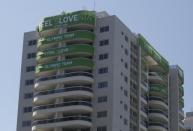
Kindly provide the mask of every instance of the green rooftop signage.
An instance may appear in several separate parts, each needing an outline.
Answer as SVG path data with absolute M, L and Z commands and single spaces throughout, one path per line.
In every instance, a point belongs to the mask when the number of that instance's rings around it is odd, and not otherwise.
M 93 68 L 93 64 L 94 65 L 92 60 L 85 58 L 75 58 L 75 59 L 60 61 L 59 61 L 52 63 L 45 64 L 39 65 L 36 67 L 36 73 L 39 73 L 45 71 L 55 70 L 63 68 L 67 68 L 80 67 L 85 67 L 91 69 Z
M 37 46 L 38 48 L 42 46 L 43 45 L 49 44 L 52 43 L 56 43 L 69 41 L 80 40 L 88 40 L 93 41 L 95 37 L 94 35 L 95 34 L 89 31 L 73 31 L 75 32 L 71 32 L 57 35 L 46 37 L 41 38 L 38 40 L 38 44 Z
M 75 45 L 71 45 L 59 48 L 56 48 L 47 50 L 41 51 L 37 53 L 37 60 L 42 59 L 40 58 L 44 58 L 60 55 L 67 55 L 82 54 L 88 54 L 92 55 L 94 52 L 94 47 L 90 45 L 84 44 L 79 44 Z
M 149 55 L 162 67 L 162 68 L 168 72 L 169 70 L 169 65 L 168 61 L 157 52 L 149 43 L 140 33 L 138 38 L 139 42 L 139 43 L 142 49 L 143 48 L 148 54 Z
M 46 30 L 48 30 L 54 28 L 67 27 L 76 25 L 80 24 L 84 24 L 95 25 L 95 12 L 93 11 L 78 11 L 76 12 L 68 13 L 60 15 L 49 17 L 44 18 L 44 19 L 41 25 L 38 26 L 38 31 L 40 32 Z

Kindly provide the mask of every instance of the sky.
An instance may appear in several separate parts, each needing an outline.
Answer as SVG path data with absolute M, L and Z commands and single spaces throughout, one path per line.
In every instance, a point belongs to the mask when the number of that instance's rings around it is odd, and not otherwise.
M 171 65 L 176 64 L 180 65 L 183 68 L 185 76 L 185 82 L 184 86 L 185 92 L 185 111 L 193 111 L 193 45 L 193 41 L 192 43 L 193 35 L 193 0 L 96 0 L 95 9 L 97 11 L 106 11 L 112 15 L 117 15 L 134 33 L 140 33 L 169 61 Z M 59 14 L 63 11 L 69 12 L 83 9 L 94 10 L 94 0 L 21 0 L 0 0 L 0 37 L 1 41 L 0 45 L 0 59 L 2 60 L 0 66 L 0 77 L 1 87 L 0 98 L 1 102 L 0 111 L 0 115 L 2 119 L 0 119 L 1 130 L 12 131 L 16 130 L 16 124 L 18 103 L 21 62 L 22 51 L 23 33 L 34 30 L 40 21 L 45 16 L 50 16 Z

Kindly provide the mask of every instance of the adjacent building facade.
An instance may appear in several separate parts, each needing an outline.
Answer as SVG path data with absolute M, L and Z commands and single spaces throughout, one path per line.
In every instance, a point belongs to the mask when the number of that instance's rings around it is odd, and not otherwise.
M 38 26 L 37 31 L 28 32 L 24 34 L 24 38 L 22 62 L 18 116 L 17 131 L 113 131 L 184 131 L 182 120 L 183 116 L 183 91 L 180 71 L 183 71 L 177 66 L 170 66 L 167 60 L 156 51 L 142 35 L 133 33 L 114 15 L 109 15 L 105 12 L 96 12 L 84 10 L 70 13 L 65 13 L 55 16 L 44 18 L 42 24 Z M 176 123 L 172 123 L 175 115 Z M 177 124 L 177 128 L 172 125 Z
M 186 117 L 184 121 L 184 125 L 186 130 L 184 131 L 193 131 L 193 112 L 187 112 L 186 115 Z

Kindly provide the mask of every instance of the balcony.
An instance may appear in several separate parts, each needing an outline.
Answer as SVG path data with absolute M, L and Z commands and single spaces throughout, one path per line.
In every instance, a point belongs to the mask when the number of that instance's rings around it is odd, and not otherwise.
M 75 44 L 77 45 L 72 45 L 64 46 L 60 48 L 53 48 L 48 50 L 40 51 L 37 53 L 37 55 L 36 59 L 38 63 L 43 62 L 47 62 L 51 59 L 56 58 L 59 56 L 57 55 L 73 56 L 92 56 L 94 52 L 94 47 L 90 45 L 84 44 Z
M 155 72 L 151 72 L 150 71 L 149 76 L 148 78 L 151 83 L 158 84 L 163 84 L 167 85 L 168 78 L 163 74 L 162 74 Z
M 168 96 L 168 91 L 167 87 L 159 84 L 151 84 L 150 87 L 150 95 L 157 96 Z
M 50 75 L 48 74 L 54 71 L 56 71 L 60 69 L 64 70 L 67 69 L 74 70 L 78 69 L 85 70 L 90 70 L 92 69 L 94 65 L 92 60 L 87 58 L 76 58 L 72 59 L 66 60 L 54 62 L 46 64 L 40 64 L 36 66 L 36 72 L 35 70 L 36 76 L 41 75 Z
M 93 75 L 91 73 L 85 72 L 70 72 L 72 73 L 67 73 L 59 75 L 55 75 L 46 77 L 41 77 L 37 79 L 36 80 L 34 87 L 35 90 L 38 91 L 44 90 L 53 89 L 53 85 L 55 85 L 61 83 L 69 84 L 74 83 L 91 84 L 94 82 Z
M 180 87 L 179 90 L 180 93 L 179 93 L 182 98 L 184 95 L 184 88 L 182 87 Z
M 167 115 L 166 111 L 158 109 L 149 109 L 149 115 L 150 119 L 158 121 L 164 121 L 168 122 L 168 113 Z
M 71 129 L 78 128 L 87 128 L 92 127 L 91 118 L 86 116 L 69 116 L 67 117 L 51 119 L 37 120 L 32 122 L 32 131 L 47 131 L 51 130 L 55 128 L 73 128 Z
M 95 37 L 94 33 L 89 31 L 83 30 L 78 30 L 80 31 L 75 31 L 62 34 L 52 36 L 44 37 L 39 39 L 38 42 L 37 48 L 42 50 L 43 49 L 44 49 L 48 48 L 47 49 L 55 46 L 59 43 L 86 43 L 84 44 L 94 42 Z
M 37 105 L 46 104 L 52 102 L 54 99 L 59 98 L 92 98 L 93 96 L 92 89 L 91 87 L 81 86 L 71 86 L 73 87 L 68 87 L 62 88 L 51 90 L 42 91 L 34 93 L 34 104 Z
M 153 108 L 159 108 L 164 109 L 168 109 L 168 102 L 166 98 L 159 97 L 155 96 L 150 96 L 149 99 L 149 106 L 151 106 Z
M 168 125 L 163 123 L 155 122 L 149 122 L 149 126 L 148 130 L 151 131 L 168 131 Z
M 179 100 L 179 107 L 180 109 L 184 108 L 184 99 L 181 97 Z
M 91 113 L 93 111 L 91 103 L 87 101 L 71 101 L 67 102 L 52 104 L 38 106 L 35 106 L 33 109 L 33 118 L 36 119 L 42 119 L 49 118 L 49 117 L 54 115 L 54 113 L 61 112 L 66 113 L 64 114 L 73 113 Z

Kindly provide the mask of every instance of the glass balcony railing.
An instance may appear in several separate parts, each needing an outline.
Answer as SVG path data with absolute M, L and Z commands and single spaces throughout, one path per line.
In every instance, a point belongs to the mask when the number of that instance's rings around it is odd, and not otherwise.
M 67 87 L 59 89 L 52 90 L 48 90 L 34 93 L 34 96 L 47 95 L 52 94 L 65 92 L 72 91 L 85 91 L 92 92 L 92 88 L 84 86 L 73 86 L 71 87 Z
M 160 101 L 166 104 L 167 106 L 168 104 L 167 99 L 165 98 L 158 97 L 154 96 L 150 96 L 149 99 L 149 101 L 153 100 Z
M 86 55 L 84 54 L 88 55 L 92 55 L 94 52 L 94 47 L 90 45 L 84 44 L 75 44 L 77 45 L 73 45 L 65 46 L 60 48 L 56 48 L 47 50 L 41 51 L 38 52 L 37 55 L 36 59 L 39 60 L 43 59 L 44 58 L 48 58 L 60 55 L 82 55 L 80 54 Z
M 161 73 L 155 72 L 149 72 L 149 76 L 156 77 L 160 77 L 162 80 L 163 81 L 167 82 L 168 80 L 167 76 L 164 76 L 166 75 Z
M 182 87 L 179 88 L 180 94 L 180 96 L 184 96 L 184 88 Z
M 85 41 L 87 40 L 91 42 L 94 41 L 95 37 L 94 33 L 89 31 L 83 30 L 79 30 L 81 31 L 75 31 L 62 34 L 51 36 L 46 37 L 42 38 L 41 37 L 38 41 L 37 47 L 40 48 L 44 46 L 45 45 L 52 45 L 62 42 L 73 42 L 78 40 Z
M 168 90 L 166 86 L 158 84 L 150 84 L 150 93 L 153 92 L 157 92 L 163 94 L 167 96 L 168 92 L 167 90 Z
M 166 117 L 168 117 L 168 113 L 167 115 L 166 111 L 157 109 L 149 109 L 149 113 L 158 113 L 164 115 Z
M 38 73 L 46 71 L 53 71 L 58 69 L 73 68 L 83 68 L 92 69 L 94 65 L 93 61 L 91 59 L 83 58 L 76 58 L 72 59 L 60 61 L 55 62 L 46 64 L 40 64 L 36 66 L 36 70 L 35 73 Z
M 184 99 L 182 98 L 180 98 L 179 103 L 180 108 L 184 108 Z
M 162 127 L 166 129 L 168 129 L 168 125 L 163 123 L 155 122 L 149 122 L 149 126 L 158 126 Z
M 32 126 L 43 124 L 48 124 L 62 122 L 68 121 L 81 120 L 91 122 L 91 118 L 87 116 L 70 116 L 66 117 L 53 119 L 38 120 L 32 122 Z
M 71 101 L 67 102 L 59 103 L 54 104 L 44 105 L 34 107 L 33 110 L 34 111 L 46 109 L 56 108 L 60 107 L 71 106 L 75 106 L 80 105 L 87 106 L 91 107 L 93 105 L 89 102 L 85 101 Z
M 67 73 L 59 75 L 48 76 L 46 77 L 41 77 L 37 79 L 36 78 L 36 83 L 39 82 L 47 81 L 50 80 L 54 80 L 58 79 L 71 77 L 78 76 L 84 76 L 88 77 L 93 78 L 93 75 L 91 73 L 85 72 L 70 72 L 72 73 Z

